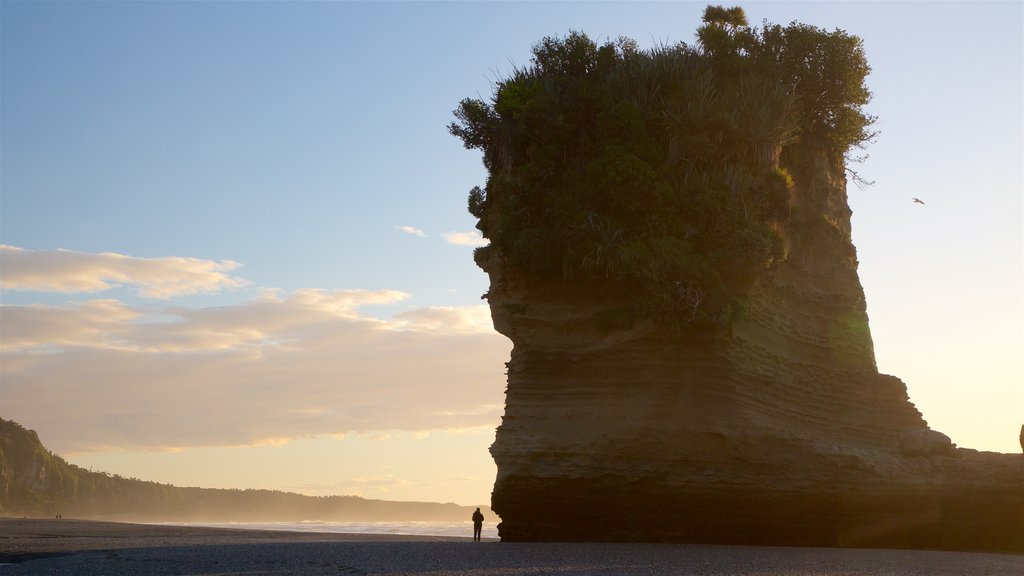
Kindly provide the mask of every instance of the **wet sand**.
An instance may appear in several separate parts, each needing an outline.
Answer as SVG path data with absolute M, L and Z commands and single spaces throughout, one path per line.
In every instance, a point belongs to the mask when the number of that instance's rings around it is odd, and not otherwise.
M 298 542 L 383 541 L 472 541 L 471 536 L 460 538 L 432 536 L 419 536 L 298 532 L 157 525 L 66 519 L 28 519 L 0 518 L 0 562 L 4 556 L 23 554 L 56 553 L 154 547 L 289 543 Z
M 297 575 L 522 576 L 553 574 L 573 576 L 598 575 L 746 575 L 771 576 L 866 575 L 929 576 L 977 574 L 1019 576 L 1024 573 L 1024 555 L 922 551 L 643 544 L 503 543 L 446 537 L 280 532 L 111 523 L 70 520 L 34 520 L 0 519 L 0 576 L 30 574 L 119 575 L 123 574 L 172 575 Z

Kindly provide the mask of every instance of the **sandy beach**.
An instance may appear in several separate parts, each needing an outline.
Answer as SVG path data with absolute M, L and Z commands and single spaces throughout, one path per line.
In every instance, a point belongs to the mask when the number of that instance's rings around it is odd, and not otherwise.
M 634 544 L 519 543 L 472 542 L 470 538 L 282 532 L 114 523 L 74 520 L 0 519 L 0 576 L 30 574 L 107 575 L 137 574 L 158 575 L 318 575 L 519 576 L 553 574 L 576 576 L 593 575 L 834 575 L 953 575 L 976 574 L 1018 576 L 1024 573 L 1024 556 L 1012 555 L 902 550 L 876 550 Z

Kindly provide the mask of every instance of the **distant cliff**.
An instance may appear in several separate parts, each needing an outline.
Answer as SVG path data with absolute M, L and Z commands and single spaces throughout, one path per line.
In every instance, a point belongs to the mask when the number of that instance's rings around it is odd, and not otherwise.
M 491 451 L 499 470 L 492 497 L 502 540 L 668 541 L 781 545 L 932 548 L 1024 551 L 1024 457 L 957 449 L 945 435 L 929 429 L 898 378 L 878 373 L 851 233 L 844 153 L 871 138 L 863 80 L 868 71 L 859 39 L 798 24 L 750 29 L 740 9 L 707 8 L 699 49 L 680 45 L 641 53 L 627 40 L 598 46 L 581 34 L 544 40 L 535 47 L 533 64 L 498 84 L 492 103 L 464 100 L 450 129 L 469 147 L 483 150 L 488 184 L 470 192 L 469 205 L 490 245 L 476 252 L 476 261 L 490 276 L 489 301 L 494 327 L 512 341 L 504 416 Z
M 0 515 L 17 516 L 53 516 L 59 514 L 69 517 L 115 519 L 125 521 L 174 521 L 185 522 L 248 521 L 257 522 L 318 520 L 333 521 L 466 521 L 474 508 L 452 504 L 373 500 L 352 496 L 315 497 L 269 490 L 238 490 L 186 488 L 89 471 L 68 463 L 44 448 L 35 431 L 26 429 L 17 423 L 0 419 Z

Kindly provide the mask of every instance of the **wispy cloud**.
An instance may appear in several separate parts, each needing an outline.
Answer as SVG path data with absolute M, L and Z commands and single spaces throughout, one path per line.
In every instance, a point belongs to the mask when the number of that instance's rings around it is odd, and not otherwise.
M 450 244 L 464 246 L 484 246 L 489 244 L 488 240 L 483 238 L 479 231 L 470 231 L 468 232 L 451 232 L 443 234 L 444 239 Z
M 420 229 L 408 225 L 398 226 L 397 228 L 404 233 L 421 237 L 426 237 L 426 234 Z
M 61 306 L 0 306 L 0 324 L 4 326 L 0 349 L 6 352 L 79 348 L 164 353 L 224 351 L 266 346 L 288 346 L 301 339 L 303 329 L 315 324 L 343 320 L 383 329 L 410 325 L 407 321 L 386 322 L 363 316 L 357 310 L 362 305 L 397 303 L 409 297 L 406 293 L 395 291 L 338 290 L 334 291 L 304 289 L 282 296 L 279 292 L 269 291 L 258 297 L 236 305 L 206 308 L 173 307 L 157 308 L 131 308 L 116 300 L 95 300 Z M 455 309 L 449 314 L 458 321 L 463 313 Z
M 15 291 L 37 291 L 71 293 L 95 293 L 126 285 L 135 286 L 140 297 L 160 299 L 200 293 L 215 293 L 224 289 L 245 286 L 248 282 L 230 273 L 241 265 L 229 260 L 216 261 L 178 257 L 142 258 L 113 253 L 87 253 L 64 250 L 30 250 L 0 244 L 0 261 L 3 271 L 0 281 L 0 288 Z
M 510 343 L 491 329 L 485 306 L 416 309 L 383 320 L 362 314 L 361 305 L 401 302 L 408 295 L 394 291 L 298 290 L 290 293 L 271 292 L 235 305 L 206 308 L 172 307 L 132 307 L 114 300 L 94 300 L 62 306 L 0 306 L 0 362 L 5 416 L 47 430 L 47 442 L 59 451 L 78 452 L 105 449 L 155 449 L 266 444 L 315 435 L 447 429 L 495 425 L 503 403 L 503 363 L 508 356 Z
M 386 495 L 394 489 L 412 485 L 412 481 L 389 474 L 382 474 L 377 476 L 352 478 L 351 480 L 340 480 L 332 482 L 314 483 L 303 483 L 284 486 L 283 489 L 304 494 L 319 495 L 333 495 L 340 494 L 353 495 L 371 498 Z

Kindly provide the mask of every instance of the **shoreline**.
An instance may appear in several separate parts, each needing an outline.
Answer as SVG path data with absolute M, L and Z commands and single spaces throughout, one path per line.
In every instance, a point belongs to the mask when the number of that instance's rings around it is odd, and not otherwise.
M 985 574 L 991 576 L 1018 576 L 1024 573 L 1024 555 L 916 550 L 760 547 L 752 546 L 623 543 L 500 543 L 495 539 L 475 544 L 470 537 L 303 532 L 124 523 L 92 520 L 0 518 L 0 576 L 44 573 L 107 576 L 146 574 L 152 575 L 275 574 L 299 576 L 333 574 L 428 576 L 535 576 L 554 573 L 563 576 L 763 576 L 770 573 L 791 576 L 878 576 L 956 576 L 964 574 Z
M 0 563 L 5 555 L 69 553 L 99 550 L 185 546 L 207 546 L 249 544 L 331 542 L 451 542 L 472 541 L 472 537 L 415 535 L 283 531 L 267 529 L 227 528 L 184 525 L 152 524 L 76 519 L 53 519 L 0 517 Z M 492 538 L 484 541 L 498 541 Z

